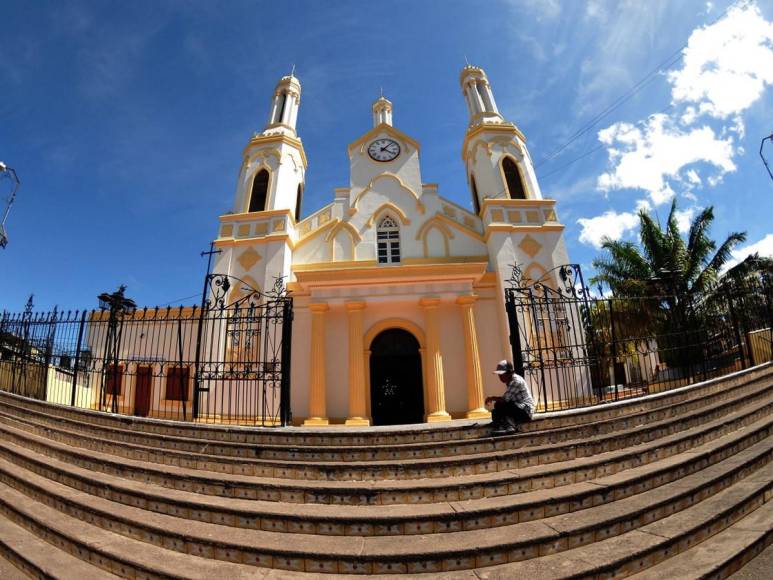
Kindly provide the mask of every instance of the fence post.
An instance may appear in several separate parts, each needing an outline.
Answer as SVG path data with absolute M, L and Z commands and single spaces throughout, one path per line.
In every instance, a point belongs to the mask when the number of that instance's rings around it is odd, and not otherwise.
M 725 294 L 728 303 L 729 311 L 734 332 L 739 351 L 739 355 L 742 369 L 746 369 L 747 367 L 744 351 L 744 347 L 738 322 L 733 303 L 732 296 L 728 289 Z
M 87 311 L 83 310 L 80 321 L 78 335 L 74 364 L 72 384 L 70 405 L 75 406 L 76 399 L 77 381 L 80 363 L 80 359 L 82 350 L 82 342 L 84 331 Z
M 523 355 L 520 342 L 519 329 L 517 316 L 515 308 L 515 301 L 511 289 L 505 289 L 506 299 L 506 311 L 508 318 L 508 324 L 510 332 L 509 336 L 513 358 L 514 368 L 517 375 L 524 376 L 524 364 Z
M 49 314 L 49 330 L 46 345 L 44 363 L 44 387 L 43 400 L 48 401 L 49 373 L 49 368 L 51 364 L 53 356 L 53 348 L 55 341 L 55 337 L 57 325 L 57 316 L 58 312 L 55 306 L 53 313 Z
M 281 381 L 280 404 L 280 421 L 282 427 L 291 424 L 292 416 L 290 405 L 291 369 L 292 325 L 293 317 L 292 302 L 292 298 L 285 298 L 283 302 L 282 342 L 281 367 L 282 376 Z
M 615 330 L 614 319 L 613 298 L 609 298 L 610 329 L 612 348 L 612 357 L 614 388 L 615 398 L 616 402 L 619 398 L 619 394 L 618 385 L 620 381 L 618 374 L 618 350 Z

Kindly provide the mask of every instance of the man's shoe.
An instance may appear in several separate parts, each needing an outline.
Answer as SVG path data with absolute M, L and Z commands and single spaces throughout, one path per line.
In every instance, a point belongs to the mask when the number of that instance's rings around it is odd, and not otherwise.
M 493 436 L 500 436 L 514 434 L 518 432 L 518 429 L 510 425 L 505 425 L 491 431 Z

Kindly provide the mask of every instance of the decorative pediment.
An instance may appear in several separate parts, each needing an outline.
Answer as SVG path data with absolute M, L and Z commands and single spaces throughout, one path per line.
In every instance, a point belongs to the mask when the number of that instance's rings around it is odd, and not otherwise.
M 402 189 L 411 195 L 416 201 L 417 211 L 421 214 L 425 212 L 425 207 L 418 194 L 405 184 L 399 176 L 393 173 L 387 172 L 383 172 L 372 179 L 368 185 L 358 194 L 349 210 L 350 215 L 354 215 L 358 210 L 359 203 L 362 197 L 373 190 L 376 183 L 384 179 L 394 180 L 399 186 Z
M 382 123 L 367 132 L 348 146 L 349 156 L 359 147 L 360 153 L 364 153 L 364 148 L 369 141 L 381 134 L 388 134 L 397 140 L 401 141 L 411 146 L 417 150 L 420 150 L 420 144 L 406 134 L 390 125 Z

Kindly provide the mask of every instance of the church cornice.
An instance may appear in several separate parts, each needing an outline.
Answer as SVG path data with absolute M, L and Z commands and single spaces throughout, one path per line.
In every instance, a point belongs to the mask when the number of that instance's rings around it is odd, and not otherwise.
M 250 141 L 244 149 L 242 154 L 244 159 L 248 158 L 252 150 L 263 145 L 280 144 L 286 144 L 297 149 L 299 152 L 305 170 L 308 165 L 307 158 L 301 140 L 285 135 L 261 135 L 259 134 L 252 137 Z
M 522 132 L 512 123 L 498 123 L 496 124 L 482 124 L 468 130 L 465 135 L 462 148 L 462 158 L 466 163 L 468 156 L 468 149 L 472 141 L 477 137 L 483 134 L 488 134 L 505 135 L 518 138 L 525 143 L 526 139 Z

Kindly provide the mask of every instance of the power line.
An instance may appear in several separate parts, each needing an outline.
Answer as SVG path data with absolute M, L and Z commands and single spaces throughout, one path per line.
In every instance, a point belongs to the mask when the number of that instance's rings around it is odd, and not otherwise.
M 199 293 L 181 298 L 165 303 L 159 306 L 162 307 L 167 306 L 193 298 L 199 297 L 201 295 Z
M 555 159 L 570 145 L 579 138 L 587 133 L 605 117 L 616 110 L 656 78 L 662 71 L 670 69 L 683 58 L 683 52 L 689 44 L 685 43 L 662 61 L 629 89 L 572 134 L 565 143 L 544 157 L 535 167 L 535 169 Z M 735 0 L 718 16 L 707 25 L 710 26 L 716 23 L 728 13 L 735 5 L 748 4 L 751 0 Z

